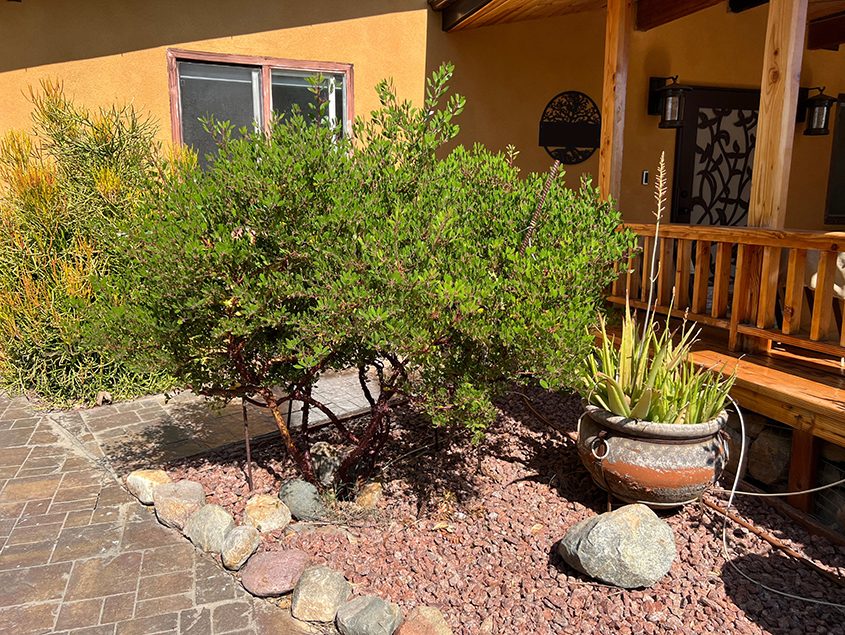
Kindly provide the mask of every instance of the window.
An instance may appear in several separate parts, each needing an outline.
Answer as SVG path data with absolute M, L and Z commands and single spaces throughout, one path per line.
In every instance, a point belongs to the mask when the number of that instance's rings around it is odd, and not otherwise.
M 171 116 L 174 139 L 196 149 L 202 161 L 215 150 L 213 139 L 204 129 L 202 120 L 212 116 L 219 121 L 230 121 L 236 129 L 253 127 L 267 129 L 274 113 L 289 113 L 296 104 L 304 112 L 308 112 L 308 104 L 315 102 L 309 78 L 322 75 L 321 96 L 327 103 L 327 116 L 332 124 L 340 124 L 348 131 L 352 116 L 351 92 L 352 66 L 348 64 L 310 62 L 169 50 L 168 55 L 171 101 Z
M 837 101 L 835 123 L 833 136 L 828 186 L 827 204 L 825 222 L 829 224 L 845 224 L 845 94 L 840 94 Z

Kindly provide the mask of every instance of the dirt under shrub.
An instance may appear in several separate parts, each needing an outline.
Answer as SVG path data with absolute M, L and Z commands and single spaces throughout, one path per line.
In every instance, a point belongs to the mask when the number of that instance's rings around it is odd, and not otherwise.
M 463 433 L 442 430 L 436 439 L 429 422 L 409 410 L 398 413 L 394 443 L 387 448 L 378 476 L 384 486 L 384 503 L 375 511 L 365 512 L 348 503 L 336 503 L 336 522 L 312 524 L 294 523 L 287 530 L 264 536 L 263 550 L 297 547 L 347 576 L 358 593 L 373 593 L 394 601 L 408 611 L 419 603 L 440 607 L 456 634 L 661 633 L 845 633 L 844 610 L 778 596 L 745 579 L 723 560 L 721 544 L 722 518 L 702 505 L 689 505 L 679 511 L 660 513 L 674 530 L 679 555 L 666 578 L 650 589 L 627 591 L 595 583 L 565 566 L 554 548 L 567 529 L 585 517 L 607 510 L 607 496 L 592 483 L 570 440 L 534 417 L 519 392 L 500 402 L 500 414 L 482 443 L 474 446 Z M 736 567 L 762 583 L 794 594 L 831 602 L 845 602 L 845 589 L 786 556 L 750 532 L 730 524 L 728 536 Z M 211 501 L 230 509 L 239 521 L 248 495 L 242 446 L 168 466 L 173 476 L 201 481 Z M 736 512 L 839 576 L 845 576 L 845 550 L 807 532 L 757 499 L 739 498 Z M 294 473 L 277 438 L 258 441 L 253 449 L 256 492 L 273 492 Z M 551 423 L 573 430 L 581 410 L 578 398 L 531 391 L 524 394 Z

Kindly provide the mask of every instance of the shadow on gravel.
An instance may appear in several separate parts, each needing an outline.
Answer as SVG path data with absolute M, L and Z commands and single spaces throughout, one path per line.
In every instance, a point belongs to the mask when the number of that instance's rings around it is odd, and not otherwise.
M 729 564 L 724 564 L 722 578 L 726 592 L 735 604 L 745 612 L 746 616 L 767 631 L 775 634 L 810 633 L 844 633 L 845 610 L 786 597 L 773 593 L 747 579 Z M 845 600 L 845 590 L 794 560 L 778 552 L 763 554 L 751 553 L 734 557 L 732 563 L 741 571 L 763 585 L 795 595 L 840 604 Z
M 518 423 L 521 429 L 508 437 L 493 435 L 488 446 L 489 452 L 505 460 L 522 464 L 537 475 L 529 479 L 553 487 L 559 496 L 569 501 L 579 503 L 599 514 L 607 510 L 607 496 L 593 481 L 581 462 L 574 444 L 562 431 L 575 431 L 581 411 L 580 398 L 576 395 L 549 392 L 531 387 L 519 387 L 510 396 L 497 404 L 504 414 Z M 537 417 L 525 403 L 526 398 L 531 405 L 551 426 Z

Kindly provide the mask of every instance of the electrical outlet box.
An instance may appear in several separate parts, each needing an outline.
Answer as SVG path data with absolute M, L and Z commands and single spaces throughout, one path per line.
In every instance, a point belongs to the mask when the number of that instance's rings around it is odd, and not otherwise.
M 643 170 L 642 173 L 641 180 L 641 184 L 644 185 L 648 185 L 649 183 L 649 171 L 647 170 Z

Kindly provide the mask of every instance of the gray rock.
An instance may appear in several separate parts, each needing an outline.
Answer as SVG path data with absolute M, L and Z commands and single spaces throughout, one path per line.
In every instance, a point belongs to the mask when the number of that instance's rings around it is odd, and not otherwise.
M 558 552 L 568 564 L 580 572 L 609 584 L 625 588 L 648 587 L 660 580 L 669 570 L 676 556 L 674 537 L 671 528 L 648 507 L 641 504 L 625 505 L 617 510 L 586 519 L 573 526 L 559 543 Z
M 767 485 L 772 485 L 784 479 L 788 473 L 791 451 L 791 439 L 788 431 L 770 427 L 763 430 L 752 443 L 748 455 L 748 473 L 755 479 Z
M 251 497 L 247 502 L 244 511 L 244 523 L 254 527 L 261 533 L 267 533 L 286 528 L 291 521 L 291 513 L 287 506 L 276 497 L 268 494 L 259 494 Z
M 239 570 L 257 549 L 261 541 L 259 532 L 255 527 L 249 526 L 236 526 L 225 537 L 221 551 L 222 561 L 226 568 L 232 570 Z
M 252 594 L 259 597 L 279 596 L 288 593 L 294 589 L 304 571 L 308 565 L 309 557 L 306 553 L 296 549 L 289 549 L 275 552 L 264 552 L 256 554 L 250 558 L 242 570 L 241 581 L 245 589 Z
M 296 479 L 287 482 L 280 488 L 279 499 L 287 506 L 294 518 L 304 521 L 320 520 L 326 517 L 327 511 L 316 487 L 310 483 L 300 479 Z
M 235 526 L 234 519 L 230 513 L 218 505 L 210 504 L 202 507 L 191 516 L 184 526 L 184 533 L 195 546 L 207 552 L 220 553 L 223 548 L 225 537 Z
M 159 485 L 172 482 L 172 480 L 164 470 L 152 469 L 136 470 L 129 474 L 126 480 L 126 485 L 129 490 L 138 500 L 144 504 L 149 505 L 153 504 L 153 493 L 155 488 Z
M 336 621 L 338 629 L 342 635 L 392 635 L 401 624 L 402 620 L 402 613 L 398 606 L 386 602 L 380 598 L 373 596 L 359 596 L 342 605 L 337 612 Z
M 187 480 L 162 484 L 155 487 L 153 493 L 153 498 L 156 514 L 160 522 L 169 527 L 173 527 L 181 530 L 190 517 L 205 504 L 205 494 L 202 487 L 199 483 Z
M 343 460 L 342 452 L 336 447 L 326 442 L 321 441 L 313 444 L 310 448 L 310 453 L 315 473 L 321 484 L 325 486 L 332 486 L 337 472 Z
M 763 416 L 745 409 L 742 412 L 745 425 L 745 433 L 752 439 L 756 438 L 769 424 L 767 418 Z M 739 418 L 735 412 L 730 411 L 727 426 L 738 431 L 741 429 Z
M 350 598 L 352 587 L 343 575 L 327 567 L 320 566 L 310 568 L 305 570 L 293 592 L 291 608 L 292 615 L 299 620 L 315 622 L 332 622 L 340 606 Z

